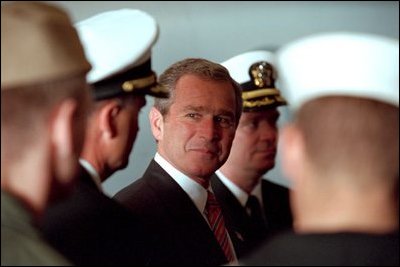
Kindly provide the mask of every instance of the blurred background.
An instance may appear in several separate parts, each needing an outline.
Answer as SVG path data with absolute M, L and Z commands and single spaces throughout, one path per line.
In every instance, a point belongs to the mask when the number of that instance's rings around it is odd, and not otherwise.
M 238 54 L 255 49 L 263 49 L 274 51 L 282 45 L 297 38 L 316 33 L 330 31 L 353 31 L 377 34 L 399 38 L 399 1 L 393 1 L 301 1 L 297 2 L 271 1 L 264 2 L 256 1 L 107 1 L 44 1 L 64 7 L 70 14 L 74 22 L 76 22 L 102 12 L 124 8 L 140 9 L 149 13 L 158 21 L 160 32 L 159 38 L 152 52 L 152 65 L 157 74 L 161 74 L 166 68 L 175 62 L 188 57 L 202 57 L 220 63 Z M 105 192 L 111 196 L 141 176 L 157 150 L 151 133 L 148 121 L 148 113 L 153 103 L 152 98 L 147 98 L 147 106 L 141 110 L 139 121 L 140 129 L 130 159 L 129 166 L 125 169 L 117 172 L 103 184 Z M 290 186 L 289 182 L 280 171 L 280 152 L 278 151 L 277 163 L 274 169 L 266 174 L 265 178 L 276 182 L 282 185 Z M 280 128 L 291 116 L 288 107 L 280 107 L 281 117 L 279 121 Z M 336 54 L 341 51 L 331 51 Z

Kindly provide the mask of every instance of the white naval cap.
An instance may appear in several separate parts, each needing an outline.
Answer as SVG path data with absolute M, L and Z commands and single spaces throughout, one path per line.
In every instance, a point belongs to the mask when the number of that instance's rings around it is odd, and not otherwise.
M 397 39 L 369 34 L 345 32 L 334 32 L 314 35 L 289 43 L 278 50 L 276 60 L 282 87 L 292 107 L 297 110 L 306 101 L 323 96 L 334 95 L 352 96 L 373 99 L 399 106 L 399 43 Z
M 150 94 L 158 97 L 162 97 L 166 94 L 157 82 L 157 77 L 151 68 L 151 49 L 157 40 L 159 32 L 157 23 L 154 18 L 145 12 L 140 10 L 130 9 L 119 9 L 121 10 L 108 11 L 94 16 L 74 24 L 84 47 L 86 56 L 93 67 L 87 77 L 88 83 L 94 85 L 94 95 L 97 100 L 131 93 Z
M 282 105 L 286 105 L 286 101 L 280 94 L 279 90 L 275 88 L 276 72 L 273 65 L 275 60 L 272 52 L 261 50 L 256 50 L 243 53 L 233 57 L 220 64 L 227 68 L 232 78 L 241 85 L 242 89 L 243 109 L 244 112 L 261 110 Z

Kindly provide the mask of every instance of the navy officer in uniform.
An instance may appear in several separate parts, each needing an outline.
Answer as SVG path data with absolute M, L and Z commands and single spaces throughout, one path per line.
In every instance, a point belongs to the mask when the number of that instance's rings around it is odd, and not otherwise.
M 89 60 L 94 67 L 88 75 L 88 81 L 92 86 L 93 97 L 95 101 L 89 115 L 86 137 L 80 159 L 81 173 L 80 182 L 72 197 L 65 201 L 52 206 L 46 214 L 43 230 L 49 241 L 77 265 L 142 265 L 147 263 L 146 256 L 151 252 L 151 242 L 143 224 L 128 211 L 102 192 L 101 183 L 116 171 L 126 167 L 138 130 L 138 115 L 141 108 L 146 104 L 145 95 L 151 95 L 157 97 L 166 97 L 167 95 L 158 84 L 156 75 L 151 68 L 151 49 L 158 37 L 158 27 L 156 21 L 148 14 L 140 10 L 122 9 L 99 14 L 80 22 L 75 25 L 83 44 Z
M 228 69 L 230 74 L 242 87 L 243 110 L 227 162 L 213 175 L 211 182 L 213 189 L 220 204 L 238 256 L 242 257 L 252 250 L 269 235 L 281 230 L 291 227 L 292 222 L 287 188 L 267 180 L 263 176 L 275 166 L 275 157 L 277 152 L 278 132 L 277 122 L 280 115 L 278 107 L 288 104 L 275 85 L 276 73 L 274 66 L 274 54 L 268 51 L 258 50 L 244 53 L 236 56 L 222 63 Z

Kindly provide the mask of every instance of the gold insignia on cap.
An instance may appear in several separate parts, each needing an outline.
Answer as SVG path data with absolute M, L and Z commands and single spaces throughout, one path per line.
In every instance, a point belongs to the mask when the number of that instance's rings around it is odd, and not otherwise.
M 272 65 L 265 61 L 260 61 L 251 65 L 249 69 L 249 74 L 251 79 L 250 84 L 242 93 L 243 105 L 244 110 L 250 110 L 262 108 L 272 106 L 278 106 L 287 104 L 285 99 L 280 95 L 280 91 L 275 88 L 275 79 L 276 74 Z
M 265 88 L 265 87 L 269 88 L 274 87 L 275 74 L 272 65 L 264 61 L 260 61 L 260 62 L 255 63 L 250 66 L 249 73 L 251 77 L 253 82 L 257 87 L 261 88 Z

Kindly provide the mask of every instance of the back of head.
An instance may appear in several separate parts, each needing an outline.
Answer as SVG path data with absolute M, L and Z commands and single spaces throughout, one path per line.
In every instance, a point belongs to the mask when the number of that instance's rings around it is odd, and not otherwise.
M 154 105 L 163 115 L 167 114 L 170 106 L 171 106 L 174 100 L 174 93 L 175 87 L 180 78 L 186 75 L 194 75 L 206 80 L 221 82 L 227 82 L 231 83 L 236 95 L 236 117 L 238 121 L 240 117 L 242 104 L 241 95 L 241 88 L 231 77 L 226 68 L 221 65 L 205 59 L 195 58 L 188 58 L 177 62 L 172 65 L 160 75 L 159 83 L 169 92 L 169 99 L 156 99 Z
M 303 105 L 298 112 L 296 118 L 296 123 L 300 128 L 304 137 L 307 154 L 317 171 L 322 177 L 353 178 L 355 179 L 343 181 L 350 186 L 353 182 L 362 189 L 382 183 L 392 187 L 398 178 L 399 144 L 399 118 L 398 107 L 379 101 L 363 98 L 336 96 L 329 96 L 312 100 Z
M 278 65 L 284 89 L 287 93 L 289 102 L 296 112 L 296 124 L 302 132 L 308 157 L 319 173 L 326 177 L 354 177 L 353 181 L 359 186 L 373 186 L 384 181 L 389 186 L 393 186 L 398 178 L 399 142 L 399 116 L 398 112 L 399 100 L 399 49 L 398 40 L 366 34 L 352 33 L 332 33 L 312 36 L 289 44 L 278 51 Z
M 8 161 L 21 154 L 19 149 L 24 147 L 26 141 L 41 140 L 40 132 L 44 132 L 43 124 L 51 119 L 50 109 L 58 102 L 66 97 L 82 98 L 87 96 L 85 76 L 90 69 L 90 65 L 86 59 L 78 36 L 67 14 L 58 8 L 47 4 L 35 2 L 16 2 L 2 5 L 1 10 L 1 113 L 2 139 L 2 161 L 6 150 Z M 3 148 L 3 144 L 8 145 L 14 149 Z

